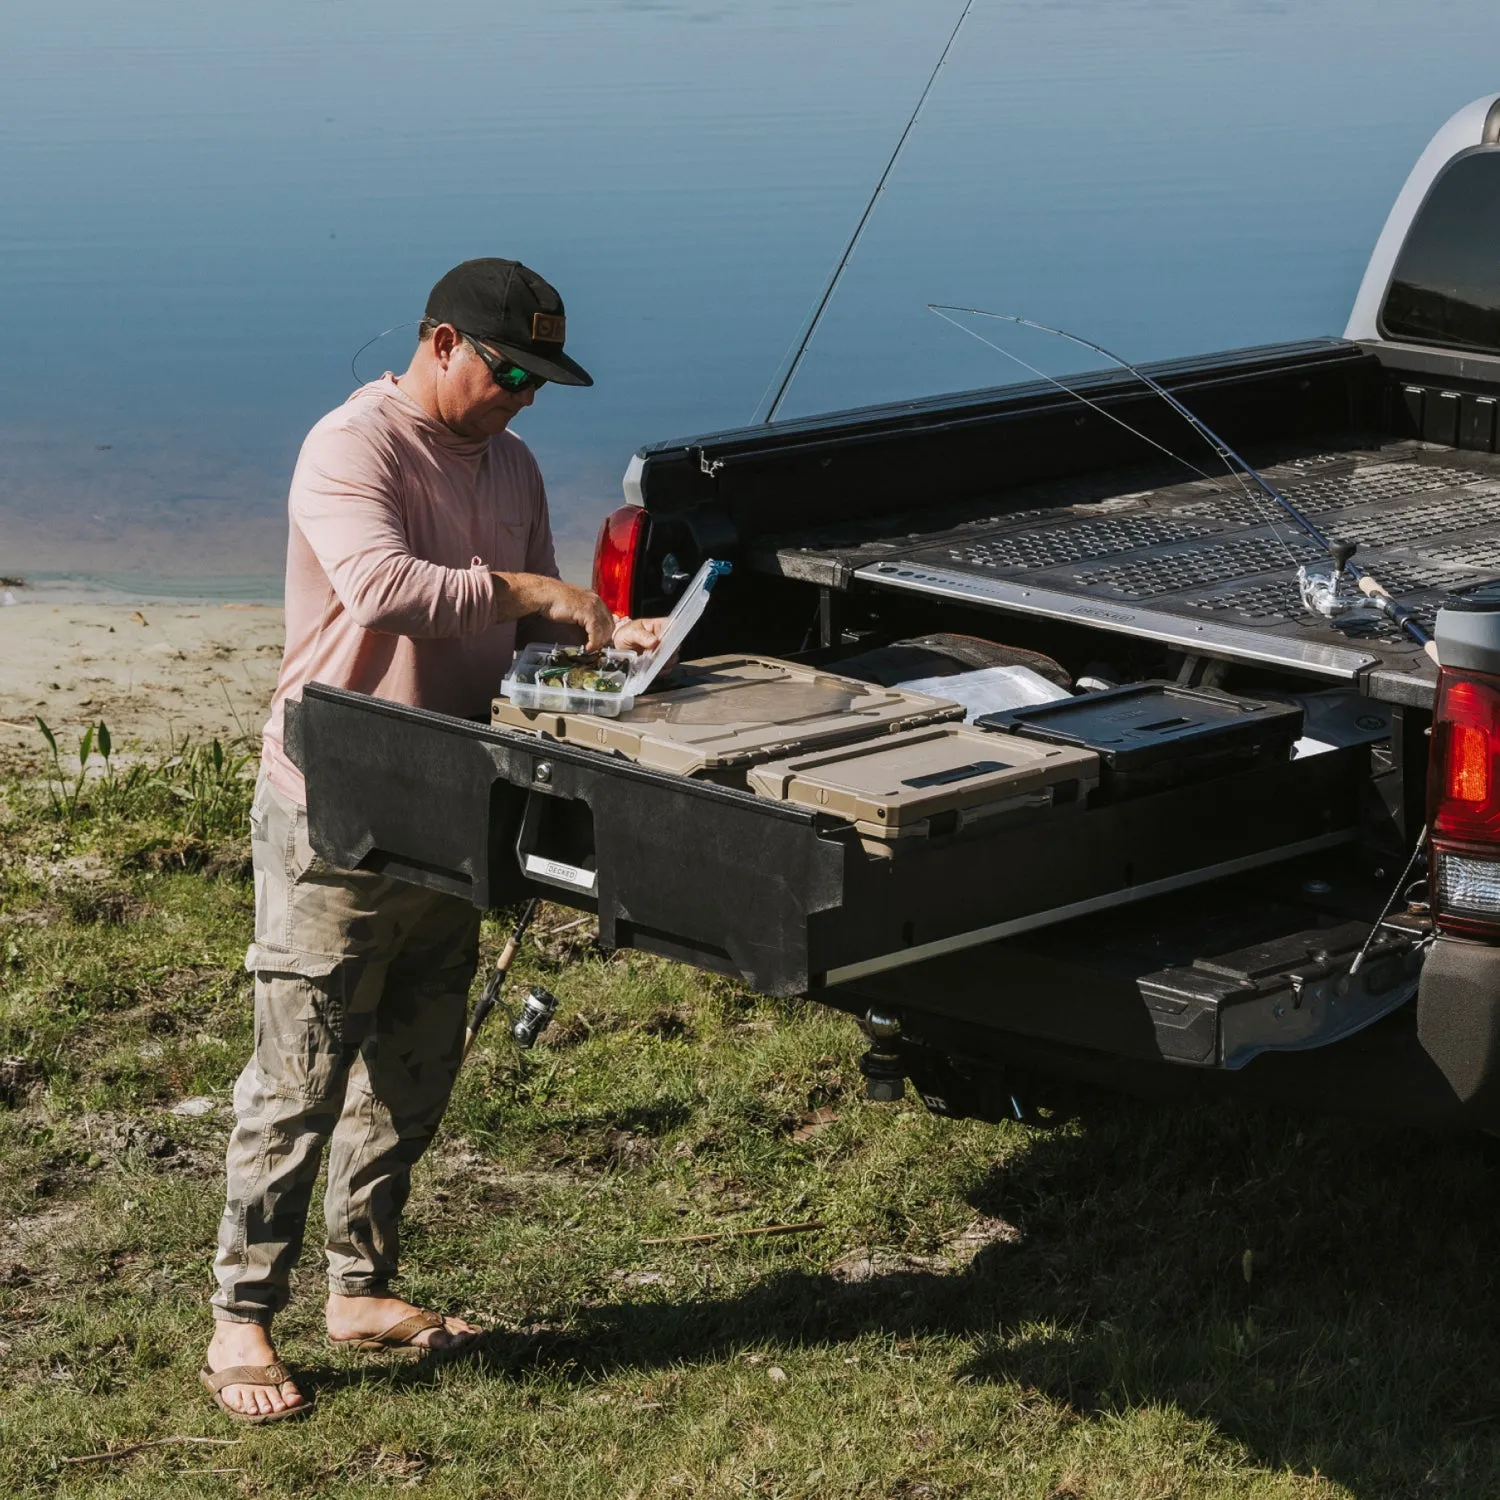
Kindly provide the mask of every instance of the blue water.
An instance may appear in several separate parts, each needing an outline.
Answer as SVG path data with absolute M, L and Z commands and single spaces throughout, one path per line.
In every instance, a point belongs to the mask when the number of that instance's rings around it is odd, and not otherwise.
M 527 6 L 399 0 L 12 1 L 0 18 L 0 573 L 88 575 L 127 585 L 253 594 L 274 589 L 284 545 L 284 490 L 302 434 L 351 388 L 350 354 L 375 332 L 419 315 L 429 285 L 454 261 L 479 254 L 517 255 L 554 281 L 568 302 L 570 350 L 596 374 L 593 391 L 546 389 L 519 425 L 547 473 L 566 572 L 579 576 L 630 453 L 641 442 L 748 421 L 831 271 L 961 7 L 915 7 L 906 0 L 587 0 Z M 1071 327 L 1144 359 L 1341 331 L 1365 259 L 1404 175 L 1433 130 L 1460 104 L 1500 86 L 1500 9 L 1490 0 L 1035 0 L 978 0 L 782 409 L 788 415 L 1004 382 L 1019 372 L 924 311 L 926 301 L 976 302 Z M 360 358 L 363 378 L 406 363 L 411 331 L 388 335 Z M 1057 370 L 1076 366 L 1062 351 L 1017 343 L 1018 351 Z

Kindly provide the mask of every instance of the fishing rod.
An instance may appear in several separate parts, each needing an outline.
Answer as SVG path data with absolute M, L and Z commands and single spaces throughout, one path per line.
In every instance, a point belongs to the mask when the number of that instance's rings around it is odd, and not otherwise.
M 920 115 L 974 2 L 966 0 L 961 13 L 902 133 L 839 261 L 815 308 L 763 421 L 766 425 L 772 422 L 797 373 L 814 333 L 818 327 L 898 159 Z M 757 411 L 766 399 L 763 392 Z
M 1395 599 L 1369 571 L 1351 561 L 1358 543 L 1331 538 L 1175 395 L 1147 373 L 1100 344 L 1062 329 L 1019 316 L 970 307 L 929 303 L 929 310 L 975 337 L 980 337 L 948 315 L 959 314 L 989 318 L 1051 334 L 1097 353 L 1134 376 L 1163 399 L 1206 440 L 1233 474 L 1237 468 L 1318 547 L 1328 553 L 1335 566 L 1335 579 L 1346 572 L 1362 594 L 1436 662 L 1438 653 L 1432 636 L 1421 623 L 1415 612 Z M 1045 379 L 1132 431 L 1136 430 L 1056 378 L 1044 375 Z M 1023 361 L 995 343 L 981 338 L 981 342 L 1024 365 Z M 1163 445 L 1137 432 L 1137 436 L 1170 453 Z
M 539 907 L 539 898 L 532 898 L 527 902 L 511 935 L 502 949 L 495 966 L 476 1005 L 466 1028 L 462 1056 L 467 1056 L 481 1027 L 491 1011 L 499 1001 L 500 994 L 524 936 Z
M 1125 420 L 1116 413 L 1001 345 L 986 338 L 946 314 L 941 305 L 929 304 L 929 308 L 953 326 L 1079 402 L 1209 483 L 1218 493 L 1222 488 L 1212 475 L 1176 451 Z M 1224 465 L 1227 475 L 1236 482 L 1250 504 L 1263 511 L 1263 500 L 1246 484 L 1244 476 L 1225 461 Z M 1298 557 L 1279 529 L 1273 512 L 1266 517 L 1276 538 L 1294 565 L 1299 562 Z

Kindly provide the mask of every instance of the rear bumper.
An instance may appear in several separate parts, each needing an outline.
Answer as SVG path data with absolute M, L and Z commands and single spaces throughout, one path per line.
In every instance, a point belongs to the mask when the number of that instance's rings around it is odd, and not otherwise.
M 1024 972 L 1018 993 L 998 994 L 990 1015 L 943 1013 L 931 1007 L 953 997 L 957 975 L 950 971 L 925 993 L 891 988 L 840 997 L 856 1013 L 861 1001 L 903 1015 L 913 1051 L 911 1067 L 920 1092 L 940 1096 L 940 1112 L 1002 1119 L 1009 1111 L 1011 1093 L 1045 1107 L 1069 1098 L 1058 1082 L 1099 1086 L 1162 1102 L 1229 1100 L 1245 1106 L 1364 1118 L 1386 1126 L 1500 1133 L 1500 947 L 1441 937 L 1426 951 L 1417 998 L 1377 1023 L 1332 1044 L 1307 1050 L 1262 1053 L 1241 1069 L 1186 1067 L 1159 1054 L 1147 1032 L 1144 1009 L 1129 1006 L 1124 984 L 1117 995 L 1099 986 L 1095 1004 L 1063 1034 L 1023 1029 L 1021 1018 L 1042 1014 L 1044 996 L 1056 1003 L 1076 995 L 1049 977 Z

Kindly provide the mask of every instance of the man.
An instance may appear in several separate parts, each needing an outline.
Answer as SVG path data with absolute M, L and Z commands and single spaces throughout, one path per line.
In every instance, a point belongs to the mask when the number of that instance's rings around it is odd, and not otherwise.
M 549 283 L 513 260 L 465 261 L 433 287 L 409 369 L 366 385 L 310 431 L 291 483 L 285 654 L 264 740 L 262 770 L 251 813 L 257 925 L 245 965 L 255 974 L 255 1051 L 238 1081 L 212 1304 L 216 1323 L 201 1378 L 219 1406 L 238 1420 L 265 1421 L 301 1414 L 309 1405 L 276 1355 L 270 1323 L 285 1302 L 324 1145 L 331 1141 L 325 1204 L 329 1289 L 325 1320 L 330 1340 L 361 1349 L 450 1349 L 480 1332 L 468 1322 L 423 1310 L 393 1294 L 399 1223 L 413 1165 L 431 1140 L 448 1101 L 460 1058 L 467 997 L 477 961 L 479 915 L 466 901 L 372 874 L 328 868 L 309 846 L 303 780 L 283 749 L 284 705 L 313 680 L 462 716 L 482 717 L 515 649 L 519 622 L 536 637 L 649 650 L 663 621 L 615 622 L 598 596 L 558 579 L 543 484 L 529 449 L 507 427 L 543 384 L 592 385 L 591 377 L 564 352 L 564 304 Z

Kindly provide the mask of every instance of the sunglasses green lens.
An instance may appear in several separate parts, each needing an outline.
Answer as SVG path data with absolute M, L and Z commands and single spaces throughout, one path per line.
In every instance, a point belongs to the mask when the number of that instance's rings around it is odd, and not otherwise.
M 507 393 L 518 393 L 527 389 L 539 388 L 547 383 L 545 377 L 535 375 L 519 366 L 498 359 L 481 345 L 470 334 L 461 335 L 489 369 L 496 384 Z

